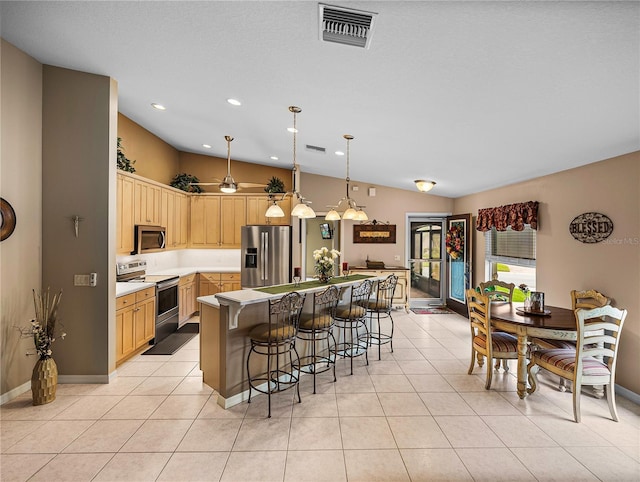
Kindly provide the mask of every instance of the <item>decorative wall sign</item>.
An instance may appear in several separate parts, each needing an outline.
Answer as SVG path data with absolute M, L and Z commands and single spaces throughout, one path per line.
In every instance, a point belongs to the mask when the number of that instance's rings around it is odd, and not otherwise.
M 572 236 L 577 240 L 584 243 L 591 244 L 600 242 L 608 238 L 613 231 L 613 222 L 609 217 L 603 214 L 594 212 L 580 214 L 574 218 L 569 225 L 569 230 Z
M 353 243 L 387 243 L 392 244 L 396 243 L 396 225 L 386 224 L 380 224 L 374 220 L 371 224 L 361 224 L 353 226 Z
M 14 210 L 12 206 L 4 199 L 0 197 L 0 241 L 3 241 L 9 237 L 14 232 L 16 224 L 16 215 Z

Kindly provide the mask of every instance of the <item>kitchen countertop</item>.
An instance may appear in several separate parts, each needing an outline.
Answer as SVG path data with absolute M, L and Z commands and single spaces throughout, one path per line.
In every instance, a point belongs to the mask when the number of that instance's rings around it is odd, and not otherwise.
M 150 287 L 154 287 L 156 283 L 146 282 L 116 282 L 116 297 L 124 296 Z
M 241 269 L 236 266 L 232 267 L 191 267 L 167 269 L 154 271 L 155 270 L 147 270 L 147 275 L 165 275 L 186 276 L 197 273 L 239 273 Z M 155 283 L 145 282 L 116 282 L 116 297 L 124 296 L 156 285 Z

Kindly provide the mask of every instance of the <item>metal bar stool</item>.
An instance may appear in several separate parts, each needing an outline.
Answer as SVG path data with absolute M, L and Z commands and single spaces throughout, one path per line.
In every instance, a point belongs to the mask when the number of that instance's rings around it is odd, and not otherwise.
M 335 324 L 333 319 L 339 299 L 339 291 L 337 287 L 331 286 L 325 290 L 314 294 L 312 313 L 302 313 L 300 320 L 297 338 L 310 344 L 311 354 L 300 358 L 301 372 L 313 374 L 313 393 L 316 394 L 316 373 L 322 373 L 333 367 L 334 383 L 336 379 L 335 361 L 336 357 L 336 341 L 332 332 Z M 323 348 L 318 352 L 317 343 L 326 341 L 326 352 Z
M 350 301 L 346 304 L 338 304 L 335 312 L 334 319 L 336 327 L 341 331 L 341 340 L 336 346 L 336 354 L 341 356 L 350 358 L 350 366 L 351 374 L 353 374 L 353 358 L 358 356 L 365 355 L 367 366 L 368 364 L 368 356 L 367 351 L 369 344 L 368 338 L 369 334 L 366 324 L 367 309 L 363 306 L 370 296 L 373 283 L 371 280 L 367 279 L 356 285 L 352 285 L 351 290 Z M 360 337 L 358 331 L 361 325 L 366 333 Z
M 249 385 L 249 394 L 248 403 L 250 403 L 252 389 L 268 395 L 268 417 L 271 418 L 271 394 L 282 391 L 295 386 L 297 390 L 298 401 L 301 402 L 299 387 L 300 358 L 295 347 L 295 343 L 301 312 L 306 295 L 292 292 L 276 300 L 269 300 L 269 321 L 255 326 L 250 332 L 251 348 L 247 357 L 247 373 Z M 266 356 L 266 370 L 252 376 L 251 371 L 251 360 L 253 354 Z M 295 361 L 292 357 L 295 353 Z M 273 366 L 275 362 L 275 370 Z
M 396 275 L 392 274 L 377 283 L 376 296 L 374 299 L 369 299 L 365 301 L 364 306 L 366 308 L 369 320 L 369 333 L 368 340 L 369 346 L 377 345 L 378 349 L 379 361 L 381 358 L 381 345 L 389 343 L 391 348 L 391 352 L 393 352 L 393 344 L 392 344 L 394 328 L 394 322 L 391 313 L 394 294 L 398 280 Z M 381 329 L 380 319 L 389 318 L 391 323 L 391 327 L 389 333 L 384 333 Z M 377 330 L 374 330 L 373 323 L 373 318 L 376 314 L 377 322 Z

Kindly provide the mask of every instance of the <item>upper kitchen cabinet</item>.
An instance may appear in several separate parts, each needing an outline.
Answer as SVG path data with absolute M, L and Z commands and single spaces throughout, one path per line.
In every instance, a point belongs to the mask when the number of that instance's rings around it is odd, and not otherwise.
M 221 223 L 221 238 L 220 247 L 225 248 L 240 248 L 241 244 L 241 227 L 246 225 L 246 196 L 229 196 L 221 195 L 221 211 L 220 215 Z
M 196 248 L 240 248 L 241 226 L 246 225 L 246 200 L 244 196 L 238 196 L 207 194 L 191 195 L 191 237 L 190 246 Z
M 190 246 L 198 248 L 210 248 L 219 247 L 220 243 L 220 195 L 193 195 L 190 200 L 191 225 L 190 234 Z
M 247 205 L 247 225 L 260 225 L 264 224 L 281 225 L 291 225 L 291 200 L 288 196 L 283 201 L 278 201 L 278 205 L 281 207 L 285 214 L 285 216 L 280 218 L 266 218 L 265 214 L 271 202 L 266 195 L 247 195 L 246 199 Z M 277 195 L 276 199 L 280 199 L 281 195 Z
M 166 227 L 166 248 L 172 249 L 187 248 L 188 226 L 189 202 L 188 196 L 173 189 L 165 188 L 161 188 L 161 208 L 160 225 Z
M 117 254 L 129 254 L 133 251 L 134 247 L 134 180 L 118 172 L 117 179 L 117 190 L 116 199 L 117 221 L 116 238 Z
M 160 225 L 161 221 L 161 188 L 157 185 L 137 179 L 134 180 L 134 220 L 135 224 L 144 225 Z

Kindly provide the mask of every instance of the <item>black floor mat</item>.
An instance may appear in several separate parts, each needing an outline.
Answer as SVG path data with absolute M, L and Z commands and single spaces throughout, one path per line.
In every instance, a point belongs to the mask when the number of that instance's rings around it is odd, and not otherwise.
M 187 323 L 177 330 L 143 353 L 143 355 L 172 355 L 191 339 L 199 333 L 199 323 Z

